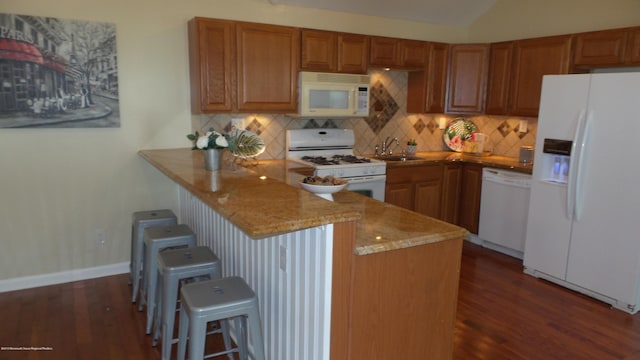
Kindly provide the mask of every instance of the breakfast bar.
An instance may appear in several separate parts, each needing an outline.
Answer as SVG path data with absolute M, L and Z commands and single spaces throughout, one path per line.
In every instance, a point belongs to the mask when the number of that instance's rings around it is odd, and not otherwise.
M 462 241 L 467 232 L 462 228 L 348 191 L 341 191 L 333 195 L 335 201 L 328 201 L 300 188 L 297 183 L 306 171 L 285 160 L 268 160 L 246 166 L 236 165 L 228 154 L 220 171 L 205 171 L 202 151 L 185 149 L 140 150 L 139 155 L 177 185 L 179 220 L 193 228 L 201 245 L 209 245 L 222 260 L 224 276 L 238 275 L 244 278 L 259 296 L 267 357 L 271 359 L 426 359 L 451 359 Z

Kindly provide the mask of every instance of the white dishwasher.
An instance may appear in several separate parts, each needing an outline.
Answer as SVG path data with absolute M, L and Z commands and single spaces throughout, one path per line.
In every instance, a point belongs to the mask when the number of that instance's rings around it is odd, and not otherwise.
M 517 172 L 487 168 L 483 168 L 481 201 L 478 237 L 482 246 L 522 259 L 526 234 L 531 180 L 531 175 Z

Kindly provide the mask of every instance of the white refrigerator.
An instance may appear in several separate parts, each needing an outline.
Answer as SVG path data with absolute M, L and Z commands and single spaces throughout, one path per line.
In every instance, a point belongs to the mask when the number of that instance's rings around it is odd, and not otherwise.
M 628 73 L 565 75 L 544 76 L 541 97 L 523 263 L 527 274 L 543 278 L 598 299 L 626 312 L 633 313 L 639 311 L 640 253 L 640 141 L 635 139 L 640 133 L 640 72 Z

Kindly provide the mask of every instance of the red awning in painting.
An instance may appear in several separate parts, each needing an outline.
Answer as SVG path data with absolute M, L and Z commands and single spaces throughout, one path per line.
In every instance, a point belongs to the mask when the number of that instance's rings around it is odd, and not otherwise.
M 41 53 L 36 46 L 25 42 L 7 39 L 0 39 L 0 59 L 24 61 L 35 62 L 33 63 L 44 64 L 44 61 Z
M 65 65 L 62 63 L 53 60 L 49 58 L 44 58 L 44 66 L 59 72 L 64 73 L 65 71 Z

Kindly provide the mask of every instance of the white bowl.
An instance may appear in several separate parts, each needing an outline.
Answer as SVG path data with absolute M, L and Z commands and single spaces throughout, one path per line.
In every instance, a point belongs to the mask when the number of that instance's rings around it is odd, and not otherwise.
M 347 183 L 336 185 L 319 185 L 300 182 L 300 186 L 304 189 L 313 193 L 318 194 L 332 194 L 342 190 L 349 184 Z

